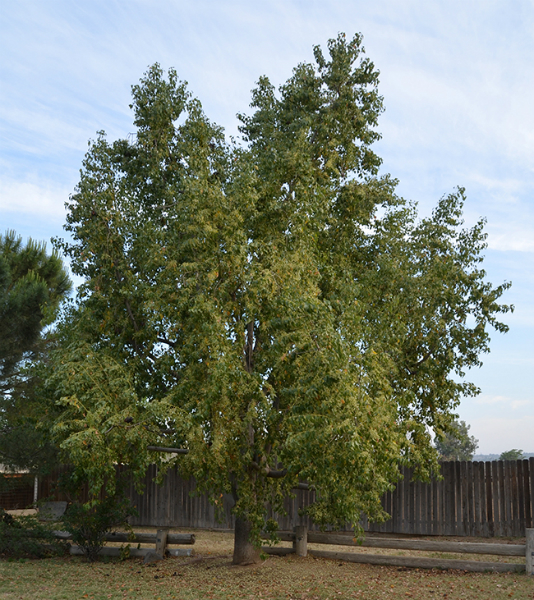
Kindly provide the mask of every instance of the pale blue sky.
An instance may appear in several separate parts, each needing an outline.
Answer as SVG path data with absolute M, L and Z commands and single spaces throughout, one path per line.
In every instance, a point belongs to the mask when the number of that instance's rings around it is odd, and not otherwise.
M 376 149 L 384 160 L 383 169 L 400 180 L 399 194 L 419 203 L 422 215 L 428 214 L 438 199 L 460 185 L 467 188 L 466 224 L 472 224 L 482 215 L 488 219 L 489 246 L 484 267 L 494 285 L 510 279 L 514 285 L 504 300 L 517 306 L 514 314 L 505 318 L 511 329 L 507 335 L 493 334 L 492 353 L 484 358 L 484 366 L 468 376 L 483 389 L 480 398 L 463 400 L 459 412 L 480 442 L 480 453 L 497 453 L 515 447 L 534 453 L 534 347 L 534 2 L 523 0 L 416 0 L 247 1 L 93 0 L 86 2 L 59 0 L 2 0 L 0 26 L 0 232 L 12 227 L 23 236 L 46 240 L 61 234 L 65 214 L 63 205 L 76 184 L 88 140 L 103 128 L 112 140 L 133 131 L 129 89 L 153 62 L 173 68 L 202 102 L 208 117 L 236 135 L 236 112 L 247 112 L 252 88 L 260 75 L 267 74 L 276 85 L 286 80 L 297 63 L 312 60 L 312 45 L 323 44 L 339 32 L 362 32 L 367 53 L 381 72 L 380 90 L 387 106 L 379 127 L 383 137 Z

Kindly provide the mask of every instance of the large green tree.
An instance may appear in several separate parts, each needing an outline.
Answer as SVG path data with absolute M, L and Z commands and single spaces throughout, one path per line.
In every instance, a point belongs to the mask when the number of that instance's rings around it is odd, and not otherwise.
M 29 239 L 26 244 L 14 231 L 9 231 L 0 236 L 0 463 L 11 469 L 29 469 L 34 471 L 44 464 L 50 456 L 52 449 L 42 432 L 37 431 L 35 426 L 41 417 L 41 409 L 34 395 L 37 373 L 34 366 L 45 358 L 50 341 L 49 328 L 55 319 L 60 305 L 70 292 L 71 283 L 62 261 L 57 253 L 47 254 L 46 245 Z
M 58 242 L 71 259 L 73 271 L 86 280 L 79 288 L 78 305 L 65 315 L 62 342 L 47 386 L 65 409 L 53 428 L 69 456 L 97 488 L 116 462 L 127 463 L 139 474 L 155 459 L 164 468 L 176 463 L 219 503 L 222 492 L 231 492 L 235 498 L 236 532 L 234 563 L 257 561 L 255 542 L 265 527 L 265 503 L 277 508 L 294 487 L 305 481 L 317 490 L 317 501 L 308 511 L 318 523 L 358 523 L 362 510 L 375 520 L 383 517 L 379 497 L 396 482 L 400 462 L 415 464 L 421 477 L 438 467 L 428 428 L 445 430 L 462 393 L 476 393 L 476 388 L 453 377 L 479 362 L 480 353 L 488 350 L 487 325 L 506 330 L 495 316 L 509 309 L 497 302 L 507 285 L 491 287 L 479 266 L 485 238 L 482 221 L 472 229 L 462 230 L 463 190 L 441 199 L 432 217 L 418 222 L 415 208 L 396 196 L 394 179 L 377 176 L 381 161 L 372 149 L 382 102 L 377 90 L 378 72 L 364 54 L 359 34 L 349 41 L 342 35 L 328 43 L 328 57 L 316 46 L 314 64 L 300 64 L 278 92 L 264 76 L 253 93 L 251 116 L 240 115 L 242 143 L 225 140 L 222 129 L 210 122 L 172 69 L 166 76 L 156 64 L 133 90 L 136 137 L 109 143 L 103 133 L 91 145 L 83 165 L 80 182 L 68 205 L 67 229 L 73 242 Z M 170 463 L 148 449 L 155 446 L 182 449 Z
M 473 436 L 469 434 L 470 425 L 468 425 L 463 421 L 454 421 L 448 431 L 436 438 L 435 445 L 441 459 L 449 461 L 453 460 L 466 461 L 471 461 L 478 447 L 478 440 Z

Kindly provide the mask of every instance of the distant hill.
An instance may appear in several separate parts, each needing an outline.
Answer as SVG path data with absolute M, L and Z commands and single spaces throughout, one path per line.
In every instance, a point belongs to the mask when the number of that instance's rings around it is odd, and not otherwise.
M 492 461 L 499 460 L 499 458 L 500 454 L 488 454 L 484 455 L 482 454 L 475 454 L 473 458 L 473 461 Z M 527 458 L 534 457 L 534 453 L 523 453 L 523 458 Z

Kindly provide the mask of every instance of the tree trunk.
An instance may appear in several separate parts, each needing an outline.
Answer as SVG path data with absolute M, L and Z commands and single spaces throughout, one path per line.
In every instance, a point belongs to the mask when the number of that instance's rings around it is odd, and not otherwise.
M 236 518 L 235 527 L 233 564 L 238 565 L 243 565 L 254 564 L 260 562 L 260 548 L 256 548 L 250 541 L 251 523 L 241 518 Z

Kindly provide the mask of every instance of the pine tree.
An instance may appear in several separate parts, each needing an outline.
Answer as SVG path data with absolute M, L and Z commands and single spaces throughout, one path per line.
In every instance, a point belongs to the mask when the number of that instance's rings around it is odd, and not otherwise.
M 31 239 L 24 245 L 21 237 L 17 236 L 14 231 L 9 231 L 0 236 L 0 463 L 11 469 L 35 469 L 49 458 L 53 448 L 45 442 L 42 433 L 36 431 L 35 424 L 41 418 L 40 409 L 35 401 L 34 390 L 37 376 L 36 371 L 31 371 L 46 355 L 48 342 L 46 332 L 55 319 L 61 302 L 71 290 L 71 283 L 65 268 L 57 253 L 46 254 L 46 244 L 35 242 Z

